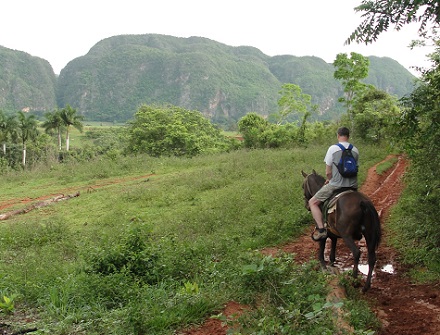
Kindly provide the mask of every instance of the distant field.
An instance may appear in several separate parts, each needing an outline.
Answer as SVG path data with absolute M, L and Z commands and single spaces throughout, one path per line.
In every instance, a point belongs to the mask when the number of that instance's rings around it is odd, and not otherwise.
M 108 127 L 119 126 L 123 126 L 127 124 L 125 123 L 106 122 L 94 121 L 84 121 L 83 123 L 85 128 L 90 127 Z

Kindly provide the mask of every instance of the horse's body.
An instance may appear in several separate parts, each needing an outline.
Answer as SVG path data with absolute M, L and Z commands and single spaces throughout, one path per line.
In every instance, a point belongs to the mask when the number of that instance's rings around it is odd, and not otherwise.
M 360 251 L 355 242 L 365 236 L 368 253 L 368 261 L 369 269 L 366 282 L 363 288 L 364 293 L 371 287 L 371 279 L 376 260 L 376 251 L 381 239 L 381 228 L 378 214 L 370 199 L 360 192 L 354 191 L 341 194 L 336 203 L 336 210 L 327 215 L 328 231 L 328 237 L 332 241 L 331 245 L 330 260 L 332 266 L 335 261 L 337 239 L 342 238 L 351 251 L 354 259 L 353 277 L 357 277 L 359 272 L 358 268 L 360 256 Z M 305 179 L 303 185 L 305 200 L 305 206 L 309 210 L 308 201 L 324 184 L 325 179 L 314 171 L 310 174 L 302 173 Z M 326 269 L 326 264 L 324 258 L 326 239 L 319 240 L 319 249 L 318 258 L 322 267 Z

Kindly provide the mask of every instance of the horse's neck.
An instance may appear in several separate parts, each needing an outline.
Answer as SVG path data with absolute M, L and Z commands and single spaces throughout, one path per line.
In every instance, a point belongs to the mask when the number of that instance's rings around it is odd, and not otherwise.
M 316 194 L 322 187 L 325 184 L 323 183 L 318 182 L 320 181 L 314 180 L 314 182 L 312 186 L 309 186 L 310 191 L 312 195 Z

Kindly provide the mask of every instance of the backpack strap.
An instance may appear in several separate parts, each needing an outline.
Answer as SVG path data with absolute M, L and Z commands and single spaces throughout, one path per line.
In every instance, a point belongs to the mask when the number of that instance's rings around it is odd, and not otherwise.
M 346 148 L 340 143 L 335 144 L 340 147 L 342 151 L 346 150 Z
M 335 144 L 340 147 L 342 151 L 348 150 L 352 150 L 353 146 L 351 143 L 349 144 L 348 148 L 346 148 L 340 143 Z

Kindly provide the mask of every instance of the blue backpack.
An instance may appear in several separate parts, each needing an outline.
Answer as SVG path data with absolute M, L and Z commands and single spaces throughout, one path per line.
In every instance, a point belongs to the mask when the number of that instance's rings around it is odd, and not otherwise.
M 349 144 L 348 148 L 345 148 L 342 144 L 338 143 L 335 145 L 337 145 L 341 148 L 342 152 L 341 158 L 338 164 L 334 163 L 338 169 L 338 170 L 342 177 L 347 178 L 349 178 L 357 176 L 358 171 L 358 167 L 357 162 L 352 153 L 353 144 Z

